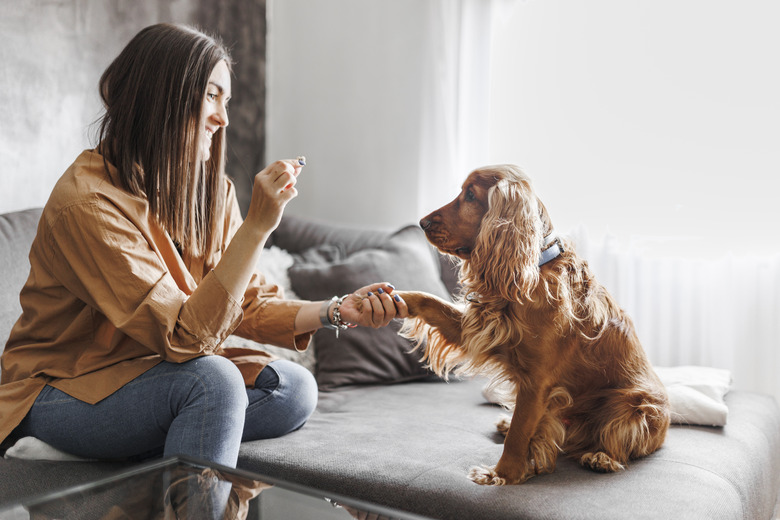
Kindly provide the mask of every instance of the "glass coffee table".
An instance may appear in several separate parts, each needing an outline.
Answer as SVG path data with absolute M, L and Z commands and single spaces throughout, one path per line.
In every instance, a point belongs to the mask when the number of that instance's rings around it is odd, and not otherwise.
M 261 520 L 387 520 L 431 520 L 420 516 L 345 497 L 322 492 L 312 488 L 237 469 L 229 468 L 185 457 L 175 457 L 142 464 L 97 481 L 60 490 L 26 500 L 21 503 L 0 509 L 0 520 L 41 520 L 45 519 L 82 520 L 104 519 L 108 520 L 153 519 L 231 520 L 236 519 Z

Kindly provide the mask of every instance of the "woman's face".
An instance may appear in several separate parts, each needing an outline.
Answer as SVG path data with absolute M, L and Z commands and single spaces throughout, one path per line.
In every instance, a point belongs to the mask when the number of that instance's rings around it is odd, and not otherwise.
M 198 145 L 199 159 L 205 161 L 210 158 L 212 137 L 220 128 L 228 125 L 227 105 L 231 95 L 231 83 L 230 72 L 226 63 L 223 59 L 215 67 L 211 73 L 202 106 L 198 137 Z

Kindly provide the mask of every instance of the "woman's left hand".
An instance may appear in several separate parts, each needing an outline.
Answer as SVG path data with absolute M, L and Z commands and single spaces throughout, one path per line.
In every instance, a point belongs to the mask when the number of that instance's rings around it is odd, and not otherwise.
M 402 299 L 396 298 L 391 294 L 394 289 L 393 285 L 383 282 L 366 286 L 345 297 L 340 307 L 341 320 L 352 324 L 376 328 L 385 327 L 393 318 L 405 318 L 408 314 L 406 306 Z

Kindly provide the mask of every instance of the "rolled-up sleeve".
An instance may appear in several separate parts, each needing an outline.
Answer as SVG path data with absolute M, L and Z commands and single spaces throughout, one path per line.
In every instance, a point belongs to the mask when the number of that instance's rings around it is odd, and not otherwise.
M 313 333 L 294 334 L 294 324 L 297 313 L 304 302 L 293 300 L 286 300 L 279 297 L 279 288 L 275 285 L 267 284 L 261 274 L 255 274 L 252 278 L 248 289 L 245 293 L 243 311 L 245 317 L 235 332 L 239 336 L 258 342 L 303 351 L 307 349 Z

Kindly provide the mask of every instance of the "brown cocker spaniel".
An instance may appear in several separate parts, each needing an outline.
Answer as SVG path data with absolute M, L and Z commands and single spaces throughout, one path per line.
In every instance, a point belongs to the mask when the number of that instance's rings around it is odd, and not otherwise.
M 424 343 L 424 359 L 436 373 L 484 374 L 490 377 L 492 388 L 508 390 L 501 400 L 514 414 L 499 420 L 496 428 L 506 436 L 502 455 L 495 467 L 473 467 L 469 477 L 478 484 L 499 485 L 522 483 L 534 475 L 554 470 L 559 451 L 597 472 L 612 472 L 623 469 L 628 460 L 651 454 L 663 444 L 671 417 L 666 390 L 653 370 L 638 339 L 632 321 L 590 271 L 588 264 L 575 253 L 572 244 L 555 235 L 547 210 L 535 194 L 530 179 L 515 165 L 502 165 L 480 168 L 469 175 L 456 199 L 420 221 L 429 241 L 443 252 L 461 259 L 460 273 L 463 301 L 456 305 L 422 292 L 397 291 L 410 309 L 402 334 Z

